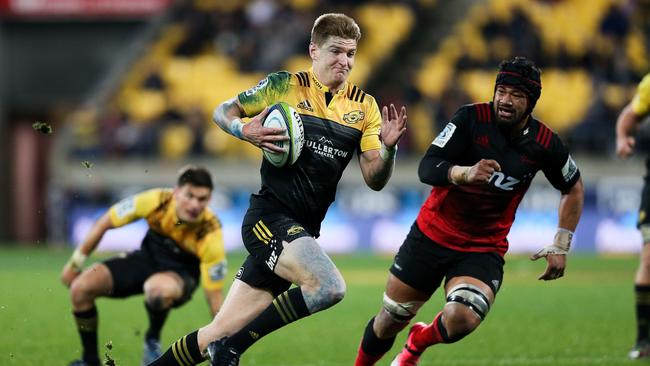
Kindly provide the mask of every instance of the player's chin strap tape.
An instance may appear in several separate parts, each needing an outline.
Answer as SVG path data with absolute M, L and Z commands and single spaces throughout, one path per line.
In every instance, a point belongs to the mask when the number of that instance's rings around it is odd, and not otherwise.
M 402 323 L 408 322 L 415 316 L 418 309 L 422 304 L 422 302 L 416 301 L 407 302 L 403 303 L 399 303 L 395 301 L 388 297 L 386 293 L 384 293 L 383 298 L 383 307 L 395 321 Z
M 469 284 L 461 284 L 451 289 L 447 297 L 447 302 L 454 302 L 462 304 L 470 308 L 482 321 L 490 310 L 490 305 L 486 295 L 485 295 L 481 289 L 476 286 Z

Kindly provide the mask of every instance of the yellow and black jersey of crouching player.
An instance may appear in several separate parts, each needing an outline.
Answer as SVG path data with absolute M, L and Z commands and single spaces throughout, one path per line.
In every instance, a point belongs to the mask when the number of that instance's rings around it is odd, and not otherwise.
M 357 150 L 361 152 L 380 148 L 379 131 L 381 124 L 381 116 L 375 99 L 351 83 L 347 83 L 340 91 L 333 93 L 317 79 L 311 70 L 303 72 L 291 73 L 285 71 L 270 74 L 255 87 L 238 95 L 238 99 L 243 107 L 246 116 L 252 117 L 260 113 L 265 107 L 283 101 L 295 108 L 302 117 L 305 135 L 305 145 L 297 162 L 290 167 L 276 168 L 264 160 L 261 167 L 262 187 L 259 193 L 251 197 L 251 208 L 270 208 L 279 209 L 302 224 L 314 237 L 319 235 L 320 225 L 329 206 L 335 199 L 336 188 L 344 170 Z
M 121 227 L 138 219 L 143 218 L 147 221 L 149 228 L 146 236 L 143 240 L 141 250 L 151 256 L 154 261 L 164 268 L 174 268 L 180 265 L 198 276 L 199 271 L 203 287 L 208 290 L 217 290 L 223 288 L 226 269 L 226 262 L 221 223 L 214 213 L 207 207 L 196 222 L 182 222 L 176 215 L 176 202 L 172 189 L 157 188 L 145 191 L 127 198 L 117 203 L 110 208 L 110 217 L 113 227 Z

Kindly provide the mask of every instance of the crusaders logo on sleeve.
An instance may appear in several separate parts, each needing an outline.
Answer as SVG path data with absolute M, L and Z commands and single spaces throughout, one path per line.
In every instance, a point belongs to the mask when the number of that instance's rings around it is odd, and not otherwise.
M 443 148 L 446 144 L 451 138 L 456 129 L 456 125 L 450 122 L 449 122 L 436 138 L 433 142 L 432 144 L 441 148 Z

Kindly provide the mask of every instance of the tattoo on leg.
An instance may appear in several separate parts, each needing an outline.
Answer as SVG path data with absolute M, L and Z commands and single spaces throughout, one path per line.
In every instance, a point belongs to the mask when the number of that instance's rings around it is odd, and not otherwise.
M 311 314 L 312 313 L 323 310 L 335 304 L 341 300 L 345 291 L 345 285 L 342 281 L 333 262 L 322 250 L 315 241 L 312 243 L 301 246 L 301 250 L 296 253 L 297 257 L 304 266 L 316 278 L 318 283 L 314 291 L 303 291 L 305 302 Z

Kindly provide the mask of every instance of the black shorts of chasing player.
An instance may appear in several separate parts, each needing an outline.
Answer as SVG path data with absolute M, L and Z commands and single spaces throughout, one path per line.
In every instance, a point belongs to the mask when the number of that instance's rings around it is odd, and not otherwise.
M 247 211 L 242 224 L 242 238 L 249 255 L 234 277 L 254 287 L 270 290 L 276 296 L 287 290 L 292 283 L 280 277 L 273 272 L 277 264 L 277 260 L 284 249 L 284 242 L 288 243 L 301 237 L 312 236 L 299 222 L 283 214 L 270 213 L 267 209 L 252 208 Z
M 180 249 L 173 240 L 149 230 L 142 242 L 141 248 L 124 256 L 109 259 L 104 262 L 112 274 L 113 280 L 113 292 L 109 297 L 122 298 L 143 293 L 144 282 L 153 274 L 165 271 L 172 271 L 178 274 L 183 282 L 183 293 L 180 299 L 176 300 L 172 306 L 176 307 L 182 305 L 190 299 L 198 284 L 200 274 L 199 261 L 197 257 Z
M 495 296 L 502 283 L 504 260 L 498 253 L 463 252 L 450 249 L 442 246 L 433 241 L 421 232 L 415 222 L 395 257 L 393 263 L 390 268 L 390 272 L 403 282 L 416 289 L 430 295 L 438 289 L 444 277 L 446 284 L 451 278 L 461 276 L 469 276 L 478 279 L 491 287 Z

